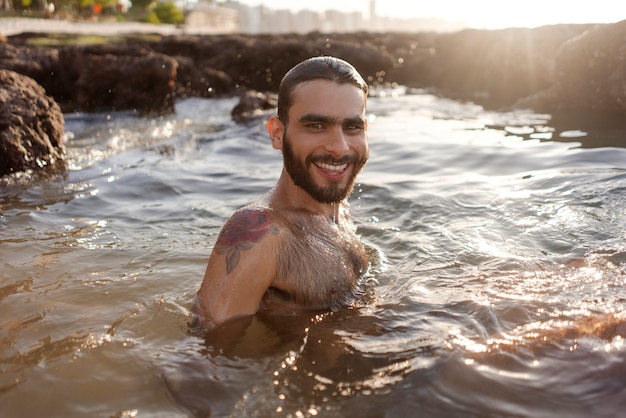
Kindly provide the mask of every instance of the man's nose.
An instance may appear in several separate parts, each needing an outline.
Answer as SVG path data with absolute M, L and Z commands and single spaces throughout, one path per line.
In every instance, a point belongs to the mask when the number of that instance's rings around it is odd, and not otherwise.
M 337 126 L 330 130 L 329 135 L 325 144 L 325 148 L 328 152 L 340 157 L 344 156 L 349 150 L 348 138 L 347 137 L 341 126 Z

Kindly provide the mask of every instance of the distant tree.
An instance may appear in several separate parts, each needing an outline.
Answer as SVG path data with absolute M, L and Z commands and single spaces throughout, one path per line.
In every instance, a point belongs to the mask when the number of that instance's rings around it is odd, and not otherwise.
M 47 1 L 43 0 L 18 0 L 13 2 L 14 7 L 19 10 L 25 10 L 27 9 L 44 11 L 47 7 Z
M 77 7 L 77 0 L 54 0 L 55 8 L 57 11 L 64 10 L 75 10 Z
M 146 11 L 151 9 L 154 4 L 156 0 L 131 0 L 132 4 L 131 7 L 139 11 Z
M 115 10 L 115 8 L 118 2 L 117 0 L 97 0 L 93 1 L 94 4 L 98 4 L 101 6 L 102 10 Z
M 179 8 L 170 0 L 165 2 L 161 2 L 157 3 L 151 13 L 147 17 L 146 21 L 150 23 L 160 23 L 175 24 L 184 22 L 184 15 L 183 11 Z

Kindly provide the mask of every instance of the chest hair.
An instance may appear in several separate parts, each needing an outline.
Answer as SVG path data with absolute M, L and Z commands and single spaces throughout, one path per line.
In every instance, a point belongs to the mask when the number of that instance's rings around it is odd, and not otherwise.
M 285 231 L 283 246 L 279 256 L 277 270 L 277 282 L 281 284 L 281 288 L 289 294 L 293 302 L 299 305 L 317 309 L 330 309 L 335 310 L 349 305 L 360 295 L 359 280 L 365 273 L 367 266 L 367 257 L 363 246 L 354 231 L 352 223 L 344 222 L 342 226 L 337 226 L 322 216 L 305 216 L 292 219 Z

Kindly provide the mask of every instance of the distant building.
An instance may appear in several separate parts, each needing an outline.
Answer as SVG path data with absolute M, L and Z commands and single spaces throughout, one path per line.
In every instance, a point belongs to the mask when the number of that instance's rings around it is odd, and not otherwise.
M 268 13 L 269 14 L 273 15 L 271 19 L 271 28 L 274 33 L 290 33 L 294 31 L 294 27 L 292 19 L 293 15 L 291 11 L 287 9 L 280 9 L 278 10 L 274 10 Z
M 261 5 L 251 7 L 236 0 L 198 0 L 187 13 L 186 25 L 192 32 L 217 33 L 272 34 L 307 33 L 318 31 L 325 33 L 368 31 L 373 32 L 416 32 L 421 31 L 444 32 L 450 32 L 463 29 L 465 25 L 461 22 L 452 22 L 441 19 L 421 18 L 395 18 L 379 15 L 376 0 L 369 0 L 369 15 L 365 19 L 362 12 L 344 12 L 336 10 L 328 10 L 324 12 L 320 12 L 309 10 L 301 10 L 295 13 L 288 9 L 277 10 Z
M 240 31 L 238 15 L 238 11 L 229 8 L 216 6 L 211 0 L 199 0 L 187 14 L 185 20 L 185 26 L 195 32 L 199 32 L 211 34 L 236 33 Z
M 308 10 L 302 10 L 297 13 L 294 17 L 294 32 L 303 33 L 308 33 L 316 31 L 320 29 L 322 19 L 320 13 L 314 11 Z
M 324 13 L 325 17 L 320 28 L 322 32 L 355 32 L 365 28 L 365 22 L 360 12 L 355 12 L 347 13 L 335 10 L 328 10 Z
M 262 5 L 254 6 L 249 6 L 242 4 L 235 0 L 227 0 L 222 2 L 222 7 L 238 12 L 239 31 L 242 33 L 256 34 L 265 33 L 271 33 L 271 26 L 268 25 L 267 20 L 267 15 L 270 9 L 269 9 Z

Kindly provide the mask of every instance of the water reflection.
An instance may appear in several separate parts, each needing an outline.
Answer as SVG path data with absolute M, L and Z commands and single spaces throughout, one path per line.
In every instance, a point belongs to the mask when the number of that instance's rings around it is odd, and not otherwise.
M 318 314 L 294 314 L 266 312 L 225 324 L 203 336 L 197 354 L 205 358 L 199 365 L 197 355 L 191 355 L 174 370 L 170 368 L 164 379 L 176 400 L 196 416 L 232 411 L 248 416 L 312 416 L 340 411 L 344 403 L 352 405 L 363 397 L 384 396 L 410 373 L 432 366 L 442 345 L 427 334 L 405 335 L 406 327 L 389 323 L 370 306 L 332 313 Z M 203 369 L 202 373 L 194 372 L 199 366 Z
M 520 124 L 518 120 L 512 125 L 503 124 L 502 121 L 488 122 L 486 126 L 491 129 L 504 130 L 507 134 L 520 137 L 526 140 L 556 141 L 567 143 L 571 143 L 573 147 L 587 148 L 616 147 L 626 147 L 626 121 L 622 115 L 566 113 L 547 115 L 546 121 L 537 120 L 530 124 Z
M 545 115 L 487 112 L 475 105 L 418 95 L 371 98 L 369 105 L 371 158 L 352 199 L 353 217 L 374 261 L 369 299 L 352 309 L 330 314 L 260 314 L 206 336 L 187 333 L 190 310 L 213 241 L 232 210 L 272 187 L 282 162 L 266 139 L 261 125 L 239 126 L 229 122 L 233 100 L 183 101 L 170 119 L 138 120 L 119 115 L 69 118 L 71 169 L 56 177 L 15 176 L 0 186 L 1 317 L 0 364 L 8 372 L 0 377 L 3 413 L 18 416 L 207 416 L 431 416 L 577 416 L 614 417 L 626 408 L 626 348 L 623 344 L 626 278 L 624 148 L 587 148 L 579 141 L 603 132 L 575 124 L 559 127 Z M 561 131 L 589 133 L 573 144 L 557 142 Z

